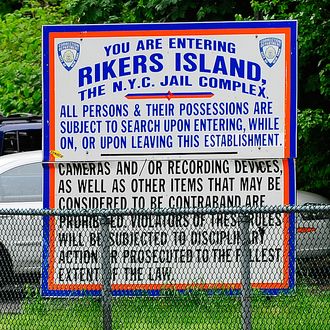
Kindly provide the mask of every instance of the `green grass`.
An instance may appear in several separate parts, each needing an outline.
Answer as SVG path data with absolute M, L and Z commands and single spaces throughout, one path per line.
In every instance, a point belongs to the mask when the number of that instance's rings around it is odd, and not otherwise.
M 167 291 L 162 298 L 138 297 L 131 298 L 125 297 L 113 299 L 112 309 L 113 329 L 141 329 L 145 330 L 158 329 L 166 330 L 173 329 L 227 329 L 242 329 L 241 322 L 241 306 L 239 297 L 228 296 L 222 293 L 209 296 L 203 291 L 192 291 L 183 295 L 173 291 Z M 254 292 L 252 303 L 252 329 L 289 329 L 302 330 L 306 329 L 317 330 L 329 329 L 330 321 L 330 291 L 322 291 L 312 288 L 304 287 L 299 289 L 293 294 L 274 297 L 266 297 L 260 293 Z M 102 329 L 102 307 L 100 301 L 92 298 L 70 299 L 43 299 L 39 295 L 30 292 L 23 304 L 22 313 L 16 314 L 0 314 L 0 329 L 21 330 L 77 329 L 82 330 Z

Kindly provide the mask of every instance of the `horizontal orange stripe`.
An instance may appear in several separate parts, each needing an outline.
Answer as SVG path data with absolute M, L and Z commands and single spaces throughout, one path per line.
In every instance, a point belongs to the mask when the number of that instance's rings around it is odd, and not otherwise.
M 298 227 L 297 230 L 298 233 L 304 233 L 315 232 L 316 230 L 316 228 L 314 227 Z
M 208 290 L 217 289 L 241 289 L 241 283 L 205 283 L 201 284 L 191 283 L 186 283 L 184 284 L 112 284 L 111 287 L 112 290 L 153 290 L 174 289 L 178 290 L 201 289 L 210 289 Z M 102 284 L 49 284 L 49 289 L 54 290 L 102 290 Z M 251 283 L 251 288 L 268 289 L 276 289 L 287 288 L 287 285 L 284 283 Z

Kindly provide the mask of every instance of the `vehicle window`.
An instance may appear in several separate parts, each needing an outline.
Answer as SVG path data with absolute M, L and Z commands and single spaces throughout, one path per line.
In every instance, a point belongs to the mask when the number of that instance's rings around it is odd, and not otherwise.
M 17 131 L 9 131 L 11 132 L 6 132 L 4 135 L 4 143 L 3 154 L 9 154 L 14 153 L 18 151 L 17 140 Z
M 41 150 L 42 146 L 42 134 L 41 130 L 27 130 L 25 131 L 9 131 L 4 134 L 4 143 L 3 154 L 9 154 L 24 151 Z
M 18 150 L 20 151 L 24 151 L 41 150 L 42 146 L 42 131 L 40 130 L 29 130 L 25 131 L 19 131 L 18 134 Z
M 10 170 L 5 172 L 0 175 L 0 202 L 27 202 L 42 201 L 42 167 L 41 163 L 34 163 L 32 164 L 22 165 Z

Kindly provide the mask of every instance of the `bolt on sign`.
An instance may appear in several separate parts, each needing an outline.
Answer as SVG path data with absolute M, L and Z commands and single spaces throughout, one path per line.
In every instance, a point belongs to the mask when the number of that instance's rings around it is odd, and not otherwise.
M 297 30 L 296 21 L 238 22 L 45 26 L 43 30 L 44 190 L 44 208 L 139 208 L 257 206 L 294 203 L 296 142 L 296 50 Z M 234 216 L 144 217 L 123 217 L 113 217 L 110 227 L 111 262 L 114 292 L 141 289 L 159 289 L 167 285 L 183 288 L 195 283 L 201 287 L 239 287 L 240 278 L 234 275 L 240 257 L 238 219 Z M 99 220 L 60 218 L 45 218 L 44 236 L 43 294 L 52 296 L 71 294 L 80 295 L 85 289 L 99 295 L 101 284 L 98 246 Z M 251 239 L 251 264 L 263 270 L 251 274 L 253 285 L 258 288 L 283 289 L 292 287 L 293 247 L 292 243 L 293 217 L 258 215 L 252 220 Z

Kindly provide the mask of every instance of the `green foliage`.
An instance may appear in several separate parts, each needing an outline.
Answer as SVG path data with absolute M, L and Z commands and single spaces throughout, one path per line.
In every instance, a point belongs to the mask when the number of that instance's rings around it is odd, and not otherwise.
M 22 8 L 6 15 L 0 19 L 0 61 L 1 65 L 0 70 L 0 112 L 7 114 L 22 112 L 40 114 L 42 94 L 41 90 L 41 33 L 42 25 L 52 24 L 71 23 L 73 19 L 66 15 L 65 11 L 59 7 L 50 5 L 56 3 L 56 1 L 48 2 L 44 2 L 44 7 L 37 1 L 26 1 Z
M 330 197 L 330 168 L 329 164 L 330 154 L 330 138 L 330 114 L 320 109 L 313 110 L 311 109 L 306 109 L 304 110 L 298 111 L 298 147 L 297 170 L 297 186 L 308 191 L 316 191 Z
M 248 1 L 238 5 L 236 1 L 232 0 L 221 0 L 217 1 L 205 0 L 194 1 L 178 0 L 133 0 L 129 1 L 121 0 L 67 0 L 66 4 L 71 13 L 79 17 L 81 23 L 100 23 L 123 22 L 157 22 L 180 21 L 225 20 L 234 20 L 234 13 L 242 13 L 248 15 L 250 6 Z
M 44 0 L 37 1 L 19 0 L 8 0 L 0 3 L 0 112 L 7 114 L 18 112 L 41 113 L 41 26 L 48 24 L 62 24 L 75 22 L 84 23 L 192 21 L 210 21 L 233 20 L 236 13 L 236 19 L 241 19 L 245 17 L 271 20 L 276 19 L 298 19 L 299 35 L 299 55 L 298 66 L 299 82 L 298 103 L 301 110 L 298 115 L 298 145 L 297 178 L 298 188 L 324 193 L 329 196 L 329 147 L 330 143 L 329 120 L 330 74 L 330 34 L 328 33 L 330 25 L 330 0 L 255 0 L 239 2 L 232 0 L 200 0 L 196 1 L 176 0 Z M 310 110 L 314 108 L 324 110 Z
M 330 82 L 330 0 L 265 0 L 261 1 L 252 0 L 251 5 L 255 12 L 255 16 L 266 20 L 281 19 L 294 19 L 298 21 L 298 108 L 302 109 L 298 114 L 298 147 L 297 170 L 297 187 L 301 189 L 318 192 L 330 197 L 329 177 L 330 141 L 329 119 Z
M 138 8 L 140 7 L 144 9 L 144 11 L 140 10 L 140 13 L 146 13 L 146 16 L 141 15 L 139 19 L 151 21 L 194 21 L 224 19 L 233 15 L 234 1 L 224 1 L 222 0 L 217 2 L 211 1 L 194 1 L 172 0 L 143 0 L 139 1 Z
M 65 3 L 65 7 L 74 15 L 78 18 L 79 23 L 88 23 L 92 24 L 99 23 L 112 23 L 120 21 L 120 14 L 123 6 L 125 2 L 121 0 L 86 0 L 82 1 L 78 0 L 66 0 Z
M 298 22 L 298 37 L 299 59 L 298 63 L 299 67 L 298 71 L 299 75 L 299 108 L 314 108 L 318 107 L 325 108 L 329 106 L 330 90 L 330 12 L 330 1 L 326 0 L 265 0 L 261 1 L 253 0 L 251 2 L 252 7 L 257 14 L 265 20 L 282 19 L 296 19 Z
M 24 288 L 25 294 L 25 299 L 23 305 L 23 309 L 26 314 L 41 314 L 41 315 L 46 312 L 46 301 L 42 299 L 42 298 L 39 292 L 39 288 L 35 287 L 34 288 L 31 286 L 27 284 Z
M 0 17 L 6 14 L 14 11 L 22 7 L 22 1 L 20 0 L 6 0 L 4 1 L 0 1 Z

